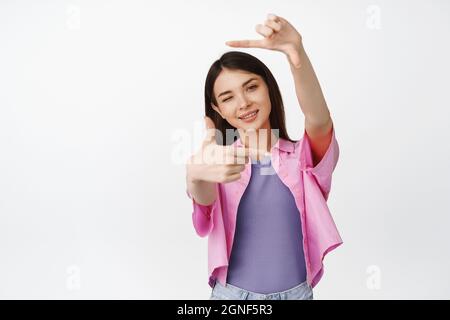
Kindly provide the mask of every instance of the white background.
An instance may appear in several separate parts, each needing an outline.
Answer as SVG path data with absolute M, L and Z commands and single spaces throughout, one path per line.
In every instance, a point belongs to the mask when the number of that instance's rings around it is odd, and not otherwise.
M 236 49 L 225 46 L 227 40 L 261 38 L 254 28 L 270 11 L 289 20 L 303 36 L 304 45 L 316 71 L 333 118 L 340 152 L 328 204 L 345 243 L 325 258 L 325 275 L 314 290 L 315 299 L 387 299 L 450 298 L 450 187 L 449 112 L 450 1 L 348 1 L 29 1 L 0 1 L 0 299 L 207 299 L 210 293 L 207 270 L 207 239 L 196 236 L 191 220 L 192 204 L 185 194 L 185 168 L 181 160 L 194 150 L 202 136 L 204 107 L 204 82 L 209 66 L 225 52 Z M 295 96 L 294 85 L 286 57 L 279 52 L 256 49 L 238 49 L 255 55 L 269 67 L 279 84 L 284 100 L 289 136 L 298 140 L 302 135 L 305 121 Z

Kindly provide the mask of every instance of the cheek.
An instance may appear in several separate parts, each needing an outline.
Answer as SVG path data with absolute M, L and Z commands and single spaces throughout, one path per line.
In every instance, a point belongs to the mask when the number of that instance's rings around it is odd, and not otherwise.
M 262 111 L 262 115 L 266 118 L 269 117 L 271 110 L 271 108 L 269 104 L 268 106 L 266 105 L 267 106 L 263 107 L 261 111 Z
M 224 117 L 228 119 L 235 118 L 237 113 L 237 108 L 231 104 L 227 104 L 229 105 L 222 106 L 222 113 L 224 116 Z
M 225 118 L 229 119 L 233 119 L 236 118 L 237 120 L 237 115 L 236 117 L 237 112 L 232 110 L 231 109 L 231 108 L 227 110 L 224 114 Z

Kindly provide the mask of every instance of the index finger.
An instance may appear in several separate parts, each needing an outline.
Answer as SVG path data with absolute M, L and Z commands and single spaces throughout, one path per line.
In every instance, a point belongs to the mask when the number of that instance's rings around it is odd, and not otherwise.
M 267 157 L 271 156 L 271 153 L 267 151 L 253 148 L 245 148 L 248 155 L 249 156 L 252 158 L 260 160 Z
M 271 153 L 266 151 L 254 148 L 243 146 L 245 147 L 236 147 L 234 154 L 235 158 L 238 163 L 241 163 L 245 158 L 245 163 L 247 163 L 247 159 L 250 157 L 254 159 L 260 159 L 271 156 Z

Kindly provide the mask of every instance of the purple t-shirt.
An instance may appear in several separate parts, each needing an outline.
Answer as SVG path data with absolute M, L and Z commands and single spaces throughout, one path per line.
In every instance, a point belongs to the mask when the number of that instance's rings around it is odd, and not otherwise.
M 251 177 L 248 185 L 241 199 L 238 209 L 235 234 L 227 275 L 227 283 L 231 284 L 249 291 L 266 294 L 287 290 L 298 285 L 306 280 L 306 270 L 302 239 L 300 214 L 291 191 L 280 179 L 271 165 L 270 157 L 257 161 L 251 160 Z

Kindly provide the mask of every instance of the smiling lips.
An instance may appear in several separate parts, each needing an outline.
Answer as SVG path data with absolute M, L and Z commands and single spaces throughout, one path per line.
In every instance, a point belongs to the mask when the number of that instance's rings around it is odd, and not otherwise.
M 244 120 L 248 120 L 252 118 L 256 115 L 259 110 L 254 110 L 256 111 L 251 111 L 246 113 L 243 115 L 239 117 L 239 119 Z

